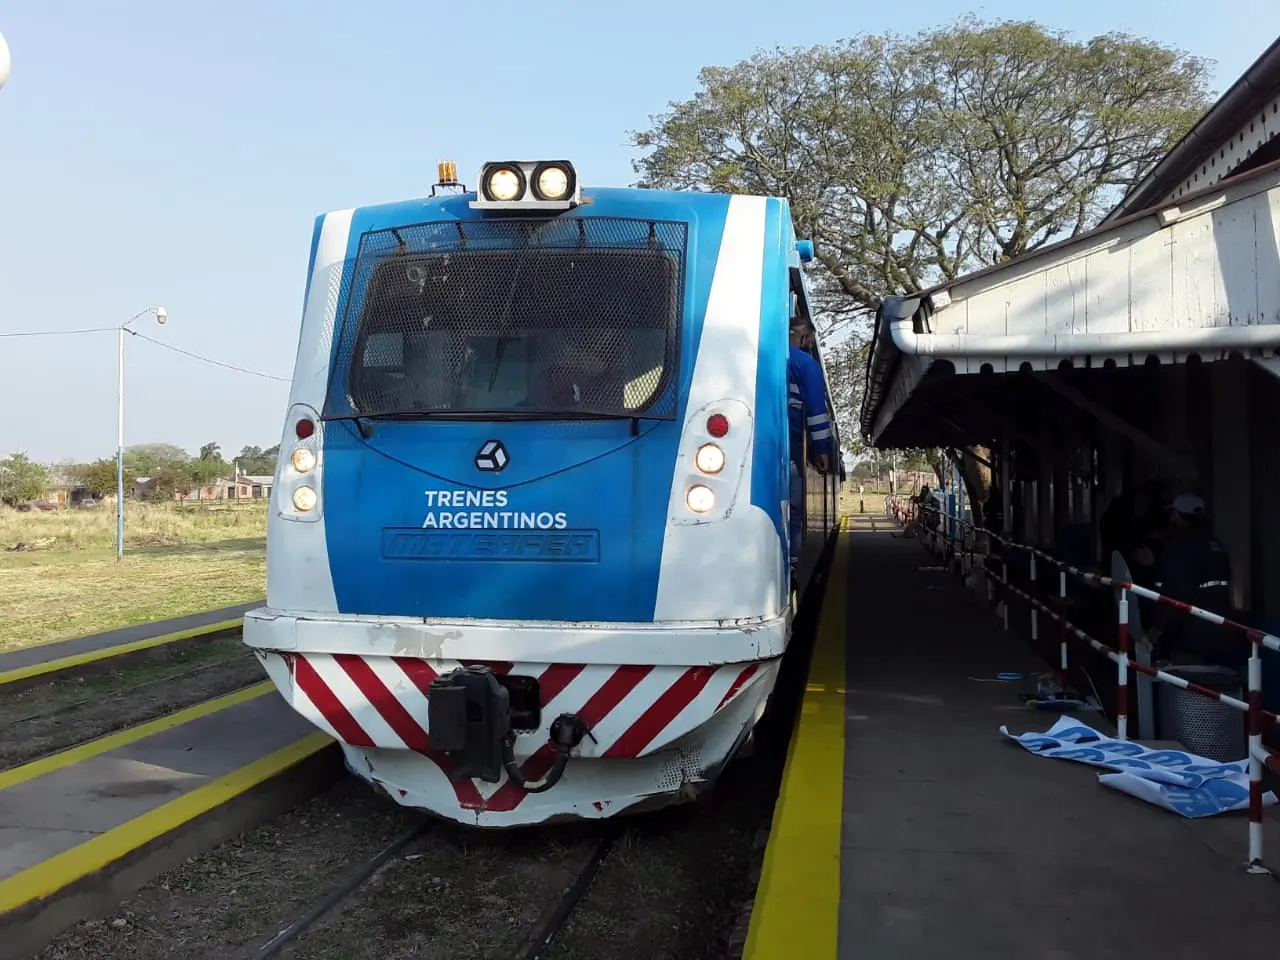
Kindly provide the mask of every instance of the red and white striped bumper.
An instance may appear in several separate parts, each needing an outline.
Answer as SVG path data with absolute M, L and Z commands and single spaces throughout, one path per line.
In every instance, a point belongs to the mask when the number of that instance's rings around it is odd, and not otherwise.
M 684 797 L 689 787 L 708 782 L 762 712 L 776 677 L 777 657 L 713 663 L 599 663 L 598 652 L 576 632 L 568 634 L 575 660 L 520 659 L 418 657 L 401 650 L 370 651 L 362 622 L 350 624 L 357 632 L 345 651 L 323 652 L 281 648 L 268 641 L 284 621 L 297 621 L 261 611 L 245 617 L 245 641 L 257 651 L 273 681 L 295 709 L 344 745 L 349 765 L 359 775 L 379 784 L 396 800 L 468 824 L 497 827 L 539 823 L 555 817 L 605 817 L 647 800 Z M 426 691 L 434 677 L 469 663 L 484 663 L 496 672 L 538 678 L 541 698 L 542 729 L 518 735 L 514 750 L 528 780 L 541 776 L 552 764 L 553 752 L 548 742 L 550 724 L 560 714 L 575 713 L 586 723 L 592 734 L 577 747 L 560 782 L 544 793 L 530 795 L 504 778 L 499 784 L 448 779 L 449 760 L 430 746 Z M 690 640 L 683 632 L 645 630 L 648 650 L 661 645 L 677 653 L 689 650 Z

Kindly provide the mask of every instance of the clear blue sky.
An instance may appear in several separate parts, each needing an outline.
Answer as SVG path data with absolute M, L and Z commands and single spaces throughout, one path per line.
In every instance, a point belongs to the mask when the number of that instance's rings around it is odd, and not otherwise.
M 1209 7 L 1186 0 L 1079 0 L 1040 7 L 1025 2 L 865 4 L 820 0 L 795 5 L 755 0 L 653 0 L 640 4 L 577 3 L 488 5 L 370 0 L 366 3 L 225 0 L 216 4 L 35 0 L 0 5 L 0 27 L 12 51 L 14 73 L 0 95 L 0 331 L 111 326 L 153 303 L 166 305 L 170 323 L 140 328 L 177 347 L 280 376 L 291 375 L 312 219 L 325 210 L 423 195 L 433 183 L 437 159 L 451 155 L 469 183 L 482 160 L 513 155 L 569 157 L 590 185 L 626 185 L 633 180 L 626 131 L 693 91 L 700 66 L 736 62 L 760 48 L 826 42 L 861 32 L 915 32 L 972 11 L 988 19 L 1033 17 L 1084 36 L 1122 28 L 1218 61 L 1215 88 L 1220 94 L 1280 32 L 1277 0 L 1246 0 Z M 115 340 L 101 335 L 0 341 L 0 453 L 21 449 L 42 461 L 109 456 L 115 445 Z M 215 439 L 229 456 L 246 444 L 278 443 L 287 385 L 211 367 L 132 338 L 127 346 L 126 443 L 170 441 L 191 449 Z

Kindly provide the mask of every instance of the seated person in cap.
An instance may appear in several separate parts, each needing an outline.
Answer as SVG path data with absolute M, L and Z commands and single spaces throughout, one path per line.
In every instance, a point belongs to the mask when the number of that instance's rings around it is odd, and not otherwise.
M 1193 494 L 1183 494 L 1172 501 L 1165 527 L 1165 547 L 1155 562 L 1153 587 L 1163 595 L 1215 613 L 1229 614 L 1231 601 L 1231 567 L 1227 552 L 1211 533 L 1203 500 Z M 1177 662 L 1239 666 L 1243 644 L 1235 637 L 1212 624 L 1165 604 L 1156 604 L 1153 611 L 1152 626 L 1147 635 L 1154 648 L 1156 659 L 1171 659 Z

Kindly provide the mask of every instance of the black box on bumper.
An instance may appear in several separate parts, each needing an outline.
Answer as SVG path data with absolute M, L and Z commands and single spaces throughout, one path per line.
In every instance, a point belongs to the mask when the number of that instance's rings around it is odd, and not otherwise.
M 429 686 L 428 697 L 429 734 L 432 745 L 448 755 L 451 763 L 451 774 L 454 779 L 476 778 L 493 783 L 500 781 L 503 768 L 503 745 L 510 732 L 510 695 L 488 668 L 473 665 L 435 678 Z
M 538 683 L 530 678 L 497 677 L 486 666 L 472 665 L 435 678 L 428 688 L 428 721 L 431 744 L 449 757 L 452 780 L 475 779 L 498 783 L 503 772 L 526 792 L 537 793 L 550 789 L 560 780 L 573 748 L 591 734 L 582 720 L 574 714 L 561 714 L 551 723 L 549 741 L 556 754 L 551 768 L 539 780 L 526 780 L 512 753 L 516 729 L 537 729 L 541 723 Z

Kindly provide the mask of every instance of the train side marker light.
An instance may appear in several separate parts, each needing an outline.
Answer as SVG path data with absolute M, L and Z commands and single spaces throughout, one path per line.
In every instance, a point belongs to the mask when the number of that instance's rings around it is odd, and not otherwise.
M 689 488 L 686 497 L 686 503 L 691 510 L 696 513 L 705 513 L 711 510 L 715 504 L 715 494 L 708 486 L 698 484 Z
M 291 457 L 291 462 L 295 471 L 301 474 L 306 473 L 314 468 L 316 461 L 315 455 L 310 449 L 304 448 L 295 449 Z
M 715 474 L 721 472 L 727 460 L 723 451 L 717 444 L 708 443 L 701 446 L 697 451 L 695 457 L 695 463 L 699 471 L 705 474 Z

